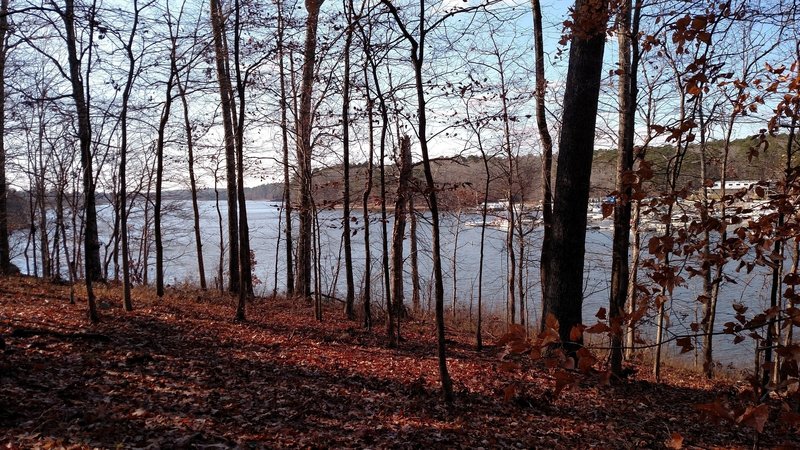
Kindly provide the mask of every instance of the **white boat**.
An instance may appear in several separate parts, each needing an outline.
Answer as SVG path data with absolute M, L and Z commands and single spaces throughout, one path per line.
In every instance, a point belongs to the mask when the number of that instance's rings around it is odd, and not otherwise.
M 486 221 L 486 227 L 501 230 L 508 230 L 510 223 L 506 218 L 498 217 Z M 464 226 L 469 228 L 482 227 L 483 225 L 483 220 L 472 220 L 464 223 Z

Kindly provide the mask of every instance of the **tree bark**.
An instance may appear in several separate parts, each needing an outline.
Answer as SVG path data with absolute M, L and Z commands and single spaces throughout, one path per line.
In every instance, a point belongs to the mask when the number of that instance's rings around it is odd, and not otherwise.
M 543 245 L 549 245 L 550 258 L 547 262 L 546 296 L 543 316 L 552 313 L 558 321 L 560 337 L 564 346 L 572 352 L 582 343 L 582 335 L 575 342 L 571 336 L 571 329 L 582 322 L 582 285 L 585 249 L 586 219 L 599 92 L 602 68 L 608 6 L 605 1 L 576 0 L 567 78 L 565 87 L 564 106 L 558 158 L 553 216 L 552 239 Z

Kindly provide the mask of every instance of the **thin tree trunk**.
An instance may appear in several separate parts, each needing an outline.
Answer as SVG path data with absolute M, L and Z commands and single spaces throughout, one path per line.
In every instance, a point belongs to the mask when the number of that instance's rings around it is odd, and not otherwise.
M 225 252 L 224 243 L 223 220 L 222 212 L 220 206 L 220 195 L 217 182 L 217 178 L 219 168 L 218 165 L 214 172 L 214 179 L 215 207 L 218 220 L 219 242 L 219 255 L 217 279 L 217 287 L 220 292 L 224 292 L 225 289 L 224 284 L 224 260 Z
M 641 237 L 639 232 L 640 216 L 640 211 L 641 207 L 640 203 L 637 199 L 633 204 L 632 213 L 632 225 L 633 241 L 631 244 L 631 260 L 629 266 L 629 276 L 626 294 L 626 316 L 631 317 L 637 307 L 636 302 L 637 297 L 636 293 L 637 285 L 638 270 L 641 248 Z M 636 324 L 631 321 L 625 328 L 625 361 L 633 360 L 635 341 Z
M 551 187 L 553 142 L 547 124 L 545 102 L 547 83 L 545 76 L 544 62 L 542 14 L 540 0 L 532 0 L 534 35 L 535 71 L 536 88 L 535 95 L 537 128 L 542 148 L 542 166 L 541 170 L 542 186 L 542 210 L 543 234 L 540 258 L 540 285 L 542 293 L 542 308 L 541 327 L 544 328 L 546 318 L 545 309 L 547 271 L 549 258 L 549 247 L 547 243 L 551 241 L 552 227 L 552 191 Z
M 164 293 L 164 255 L 162 229 L 161 225 L 162 221 L 162 190 L 163 180 L 165 139 L 166 129 L 169 120 L 173 98 L 172 92 L 175 78 L 175 74 L 176 42 L 174 37 L 171 37 L 171 47 L 170 54 L 171 68 L 166 87 L 166 91 L 165 102 L 162 111 L 157 134 L 156 153 L 156 168 L 154 216 L 154 228 L 156 251 L 156 291 L 158 298 L 163 297 Z M 172 24 L 169 22 L 170 34 L 172 34 Z
M 240 47 L 241 41 L 241 23 L 240 19 L 241 11 L 240 1 L 236 0 L 234 5 L 235 11 L 234 34 L 234 62 L 236 82 L 236 90 L 239 102 L 239 110 L 238 115 L 231 116 L 235 126 L 237 194 L 238 208 L 238 220 L 240 288 L 238 292 L 238 300 L 235 318 L 239 321 L 244 321 L 246 300 L 254 296 L 252 278 L 251 255 L 249 237 L 249 228 L 244 183 L 244 131 L 246 115 L 245 102 L 246 102 L 245 91 L 246 82 L 242 75 L 240 59 L 241 53 Z
M 289 169 L 289 154 L 287 109 L 289 109 L 286 85 L 286 79 L 284 57 L 285 50 L 284 37 L 285 24 L 283 6 L 283 0 L 277 2 L 278 12 L 278 35 L 279 61 L 279 72 L 281 103 L 281 129 L 283 164 L 283 208 L 285 215 L 285 226 L 284 230 L 285 236 L 286 282 L 287 296 L 291 297 L 294 293 L 294 273 L 293 252 L 292 219 L 291 188 L 291 181 Z
M 7 192 L 5 137 L 5 102 L 0 100 L 0 274 L 8 276 L 11 272 L 8 225 Z M 6 41 L 8 32 L 8 12 L 9 0 L 0 0 L 0 79 L 5 80 L 5 66 L 7 51 Z M 5 99 L 5 83 L 0 81 L 0 99 Z
M 388 0 L 383 0 L 384 4 L 389 10 L 411 47 L 411 62 L 414 69 L 415 87 L 417 102 L 418 131 L 423 167 L 426 183 L 426 192 L 431 215 L 432 237 L 433 278 L 434 282 L 438 363 L 441 386 L 445 402 L 449 404 L 453 402 L 453 392 L 452 383 L 447 366 L 444 315 L 444 293 L 441 248 L 441 233 L 437 194 L 431 166 L 428 147 L 425 84 L 423 78 L 425 41 L 427 32 L 424 26 L 420 27 L 419 42 L 410 34 L 403 24 L 396 7 Z M 419 23 L 424 24 L 426 8 L 422 7 L 419 11 Z
M 353 6 L 351 0 L 345 0 L 343 5 L 348 23 L 345 36 L 344 59 L 344 77 L 342 91 L 342 124 L 343 166 L 343 239 L 345 262 L 346 289 L 345 304 L 345 316 L 351 320 L 355 318 L 354 303 L 355 294 L 351 240 L 350 193 L 350 157 L 349 153 L 350 139 L 349 131 L 350 85 L 350 54 L 353 30 Z
M 129 102 L 134 80 L 135 68 L 135 60 L 132 47 L 139 21 L 139 13 L 138 0 L 133 1 L 134 14 L 132 28 L 125 49 L 128 62 L 128 69 L 126 81 L 122 96 L 122 107 L 120 115 L 121 139 L 120 151 L 119 186 L 118 200 L 119 210 L 122 263 L 123 291 L 123 303 L 126 311 L 132 311 L 130 268 L 130 256 L 128 235 L 127 162 L 128 138 L 128 114 Z
M 180 76 L 176 76 L 176 83 L 181 101 L 183 112 L 188 158 L 188 167 L 193 217 L 193 224 L 195 239 L 195 246 L 197 254 L 198 273 L 201 290 L 207 290 L 207 283 L 205 273 L 202 238 L 200 224 L 200 214 L 197 196 L 197 185 L 194 167 L 195 162 L 193 130 L 190 119 L 189 108 L 185 86 L 181 81 Z M 174 66 L 173 70 L 178 70 Z
M 418 237 L 417 228 L 418 222 L 414 204 L 414 193 L 409 194 L 409 203 L 408 207 L 410 218 L 410 228 L 409 232 L 410 246 L 412 294 L 412 306 L 415 313 L 419 313 L 421 309 L 420 292 L 419 260 L 418 245 Z
M 510 315 L 510 324 L 516 324 L 516 303 L 517 299 L 516 290 L 516 254 L 514 246 L 515 226 L 516 219 L 514 202 L 515 202 L 513 189 L 514 181 L 514 158 L 510 138 L 510 121 L 507 102 L 508 92 L 505 81 L 505 75 L 503 62 L 499 52 L 496 52 L 497 67 L 500 77 L 501 99 L 503 119 L 503 132 L 505 152 L 507 160 L 506 176 L 508 205 L 507 210 L 508 229 L 506 235 L 506 243 L 508 267 L 507 276 L 507 310 Z
M 381 136 L 379 146 L 379 172 L 381 203 L 381 209 L 382 263 L 384 286 L 384 291 L 385 303 L 387 307 L 387 312 L 390 312 L 392 301 L 391 288 L 390 261 L 388 227 L 388 218 L 385 199 L 387 199 L 385 171 L 386 173 L 385 161 L 386 139 L 389 122 L 387 107 L 384 96 L 380 88 L 377 80 L 375 80 L 377 93 L 381 107 L 381 115 L 382 121 Z
M 461 209 L 459 209 L 456 219 L 456 226 L 455 230 L 453 251 L 452 258 L 452 264 L 451 268 L 452 274 L 452 317 L 454 321 L 457 317 L 457 269 L 458 265 L 457 262 L 458 244 L 460 232 L 461 218 Z
M 626 0 L 619 14 L 617 35 L 619 51 L 619 110 L 618 149 L 616 173 L 616 188 L 617 195 L 614 207 L 614 232 L 612 248 L 612 264 L 609 315 L 612 330 L 611 335 L 611 349 L 610 362 L 612 374 L 618 377 L 622 376 L 623 348 L 623 322 L 629 275 L 629 257 L 631 206 L 633 192 L 631 183 L 626 182 L 626 176 L 633 168 L 635 113 L 637 93 L 638 47 L 638 25 L 641 6 L 640 1 L 636 1 L 636 10 L 632 12 L 632 0 Z
M 373 167 L 374 151 L 374 100 L 370 97 L 369 78 L 367 72 L 367 65 L 365 64 L 363 69 L 365 88 L 364 88 L 368 122 L 368 152 L 366 182 L 362 196 L 364 231 L 364 239 L 365 257 L 363 299 L 364 327 L 370 331 L 372 325 L 371 302 L 372 261 L 371 254 L 369 204 L 372 188 L 374 165 Z M 369 56 L 369 43 L 365 35 L 364 44 L 364 53 Z
M 482 211 L 482 216 L 479 263 L 478 286 L 478 305 L 476 331 L 476 348 L 479 352 L 483 349 L 482 330 L 482 294 L 483 276 L 485 256 L 485 238 L 487 221 L 488 207 L 488 200 L 491 177 L 488 158 L 484 149 L 482 139 L 480 133 L 476 130 L 478 145 L 479 150 L 480 150 L 486 177 L 484 187 L 484 193 Z

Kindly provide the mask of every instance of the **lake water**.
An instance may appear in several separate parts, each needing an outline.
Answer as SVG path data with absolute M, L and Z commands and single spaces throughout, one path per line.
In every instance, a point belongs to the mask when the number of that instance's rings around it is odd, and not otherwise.
M 442 219 L 442 245 L 446 307 L 451 308 L 454 283 L 457 291 L 457 308 L 474 312 L 477 307 L 477 285 L 481 228 L 464 226 L 467 221 L 481 221 L 480 215 L 444 213 Z M 251 244 L 257 263 L 254 271 L 260 282 L 255 292 L 261 296 L 285 290 L 284 242 L 278 238 L 282 228 L 280 202 L 248 201 L 248 221 L 250 226 Z M 198 281 L 196 256 L 190 201 L 169 202 L 169 211 L 164 217 L 165 279 L 168 284 Z M 587 230 L 584 287 L 584 323 L 593 325 L 598 308 L 608 306 L 612 235 L 612 230 Z M 502 317 L 506 315 L 507 277 L 506 230 L 486 228 L 483 291 L 484 311 Z M 326 210 L 319 212 L 322 284 L 325 293 L 341 298 L 345 287 L 342 244 L 341 210 Z M 725 322 L 734 321 L 733 302 L 742 303 L 751 307 L 751 311 L 762 310 L 769 302 L 769 272 L 755 269 L 752 274 L 736 273 L 732 264 L 725 272 L 737 283 L 726 282 L 722 288 L 717 321 L 720 330 Z M 362 215 L 359 208 L 354 213 L 352 245 L 357 295 L 365 282 L 370 282 L 377 302 L 383 297 L 381 226 L 379 213 L 371 213 L 372 280 L 364 280 L 365 265 Z M 696 277 L 674 291 L 668 335 L 688 333 L 690 324 L 703 318 L 697 298 L 700 293 L 700 280 Z M 219 267 L 219 225 L 215 202 L 200 202 L 203 249 L 207 280 L 212 287 Z M 526 298 L 529 323 L 538 323 L 540 304 L 538 263 L 542 234 L 541 228 L 534 228 L 526 238 Z M 753 345 L 750 338 L 735 346 L 730 336 L 715 337 L 715 356 L 722 364 L 750 367 L 752 359 Z M 430 245 L 430 227 L 424 214 L 419 221 L 419 252 L 422 303 L 426 305 L 432 296 Z M 130 218 L 131 253 L 134 259 L 139 254 L 144 217 L 141 211 L 135 211 Z M 15 253 L 14 262 L 25 272 L 32 272 L 30 253 L 27 261 L 23 252 L 27 234 L 18 232 L 13 235 Z M 101 205 L 98 209 L 101 242 L 105 245 L 112 230 L 112 211 L 109 205 Z M 410 277 L 409 242 L 407 238 L 405 245 L 407 284 L 406 300 L 410 302 Z M 150 250 L 148 277 L 151 283 L 154 279 L 154 250 Z M 226 237 L 225 202 L 220 202 L 223 219 L 223 242 Z M 695 353 L 681 356 L 688 362 L 693 362 Z M 393 219 L 390 215 L 387 226 L 390 239 Z M 453 280 L 454 254 L 457 278 Z M 456 232 L 459 236 L 457 249 L 455 245 Z M 641 241 L 646 248 L 646 234 Z M 640 280 L 647 276 L 640 270 Z M 644 328 L 652 332 L 652 324 Z M 644 320 L 653 321 L 652 315 Z

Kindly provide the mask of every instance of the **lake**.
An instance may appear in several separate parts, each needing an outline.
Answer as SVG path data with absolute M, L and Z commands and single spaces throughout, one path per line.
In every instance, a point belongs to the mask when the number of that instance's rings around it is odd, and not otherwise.
M 481 228 L 465 226 L 466 222 L 482 220 L 479 214 L 464 213 L 459 216 L 447 212 L 442 215 L 442 247 L 446 308 L 452 308 L 453 287 L 456 287 L 456 308 L 474 313 L 477 306 L 477 285 Z M 247 201 L 252 248 L 257 262 L 254 272 L 261 282 L 255 288 L 258 295 L 270 295 L 276 288 L 279 293 L 285 289 L 284 241 L 278 238 L 282 228 L 280 202 Z M 190 201 L 170 201 L 164 218 L 165 280 L 168 284 L 198 283 L 197 264 Z M 611 257 L 612 230 L 591 228 L 587 231 L 584 285 L 584 323 L 591 325 L 599 308 L 608 306 Z M 749 274 L 735 272 L 735 265 L 729 264 L 725 271 L 736 283 L 726 282 L 722 286 L 716 327 L 722 329 L 725 322 L 734 321 L 733 302 L 745 304 L 753 311 L 764 309 L 769 301 L 769 272 L 762 267 Z M 484 312 L 502 317 L 506 315 L 507 270 L 506 230 L 486 228 L 483 291 Z M 326 294 L 342 298 L 345 287 L 340 210 L 324 210 L 319 213 L 322 285 Z M 697 276 L 675 290 L 670 309 L 668 335 L 689 333 L 690 324 L 702 319 L 701 306 L 696 300 L 701 291 L 701 280 Z M 539 255 L 542 236 L 542 228 L 534 228 L 526 237 L 526 297 L 529 323 L 538 323 L 540 310 Z M 219 225 L 215 202 L 200 202 L 203 251 L 208 283 L 212 287 L 219 267 Z M 750 367 L 752 359 L 753 344 L 750 338 L 735 346 L 730 335 L 715 337 L 715 356 L 723 364 Z M 419 221 L 419 252 L 422 303 L 426 306 L 432 296 L 430 245 L 430 226 L 423 213 Z M 371 225 L 372 277 L 370 281 L 376 303 L 383 299 L 381 226 L 380 215 L 374 212 L 370 216 Z M 360 208 L 354 211 L 352 246 L 357 296 L 363 283 L 365 266 L 362 216 Z M 146 249 L 142 245 L 143 211 L 134 211 L 129 221 L 131 257 L 138 260 Z M 32 273 L 31 255 L 26 259 L 23 251 L 27 233 L 13 233 L 15 255 L 13 261 L 25 273 Z M 110 205 L 99 205 L 98 212 L 101 244 L 106 244 L 111 233 L 113 216 Z M 410 277 L 409 242 L 406 238 L 405 246 L 407 282 L 406 300 L 410 302 Z M 155 278 L 154 250 L 151 242 L 147 277 L 152 283 Z M 220 203 L 223 220 L 223 242 L 226 238 L 225 201 Z M 691 364 L 696 356 L 693 352 L 680 357 Z M 387 227 L 390 240 L 393 219 L 390 215 Z M 642 240 L 646 258 L 647 234 Z M 646 335 L 651 334 L 652 325 L 645 325 Z M 654 322 L 652 313 L 644 321 Z M 640 270 L 640 281 L 647 275 Z M 457 276 L 454 284 L 453 267 Z

